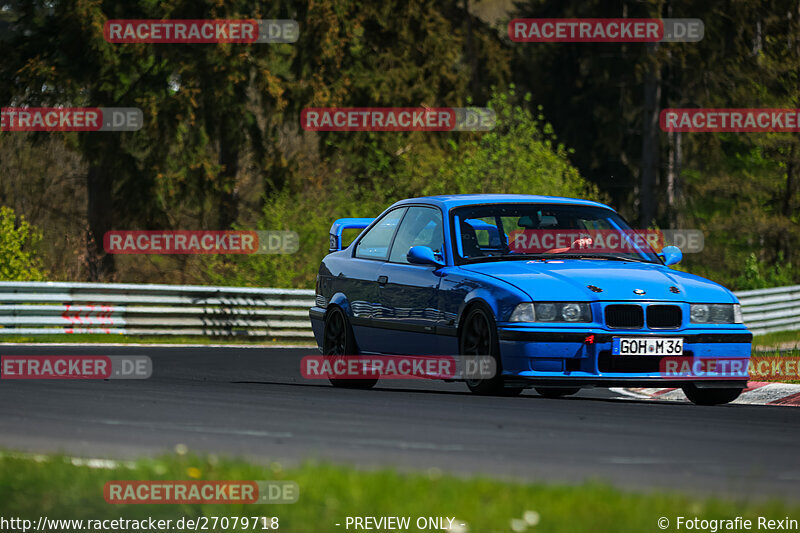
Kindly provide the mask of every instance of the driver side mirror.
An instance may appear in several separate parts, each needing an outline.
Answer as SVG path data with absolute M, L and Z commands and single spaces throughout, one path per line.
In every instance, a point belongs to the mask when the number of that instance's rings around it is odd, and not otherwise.
M 662 250 L 658 255 L 664 262 L 667 266 L 679 263 L 682 259 L 682 253 L 680 249 L 676 246 L 665 246 Z
M 444 262 L 436 258 L 435 254 L 431 248 L 426 246 L 412 246 L 407 253 L 407 259 L 410 264 L 427 265 L 438 267 L 444 266 Z

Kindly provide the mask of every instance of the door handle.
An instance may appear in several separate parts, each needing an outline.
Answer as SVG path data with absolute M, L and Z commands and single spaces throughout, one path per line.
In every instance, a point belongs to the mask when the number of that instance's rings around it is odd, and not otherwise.
M 377 280 L 380 287 L 385 286 L 388 282 L 388 277 L 384 275 L 380 275 Z

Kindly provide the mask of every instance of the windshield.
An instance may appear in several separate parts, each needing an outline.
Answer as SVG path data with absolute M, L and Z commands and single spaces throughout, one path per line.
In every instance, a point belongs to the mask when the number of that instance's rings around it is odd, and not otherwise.
M 654 233 L 634 230 L 617 214 L 609 209 L 591 206 L 550 204 L 493 204 L 458 208 L 452 211 L 453 247 L 458 263 L 468 262 L 528 259 L 561 259 L 620 260 L 661 263 L 653 248 L 654 243 L 650 238 Z

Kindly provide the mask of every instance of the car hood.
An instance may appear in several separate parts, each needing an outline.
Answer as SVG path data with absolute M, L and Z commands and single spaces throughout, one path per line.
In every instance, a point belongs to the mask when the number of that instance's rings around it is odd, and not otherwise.
M 633 262 L 582 259 L 578 260 L 565 259 L 557 261 L 498 261 L 461 265 L 462 269 L 496 278 L 512 284 L 529 295 L 533 301 L 582 301 L 603 300 L 607 301 L 636 300 L 649 301 L 656 300 L 713 303 L 732 303 L 737 301 L 734 295 L 727 289 L 716 283 L 694 275 L 674 270 L 662 265 Z M 590 285 L 603 290 L 597 292 L 589 288 Z M 644 294 L 636 294 L 633 290 L 644 290 Z

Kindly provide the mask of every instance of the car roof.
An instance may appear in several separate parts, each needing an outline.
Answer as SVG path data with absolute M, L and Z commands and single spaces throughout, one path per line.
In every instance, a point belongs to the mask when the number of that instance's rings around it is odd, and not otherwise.
M 480 204 L 505 203 L 537 203 L 582 205 L 599 207 L 614 210 L 607 205 L 594 201 L 564 197 L 536 195 L 510 194 L 458 194 L 456 195 L 441 195 L 406 199 L 395 203 L 392 207 L 412 203 L 423 203 L 437 205 L 448 211 L 457 207 Z

